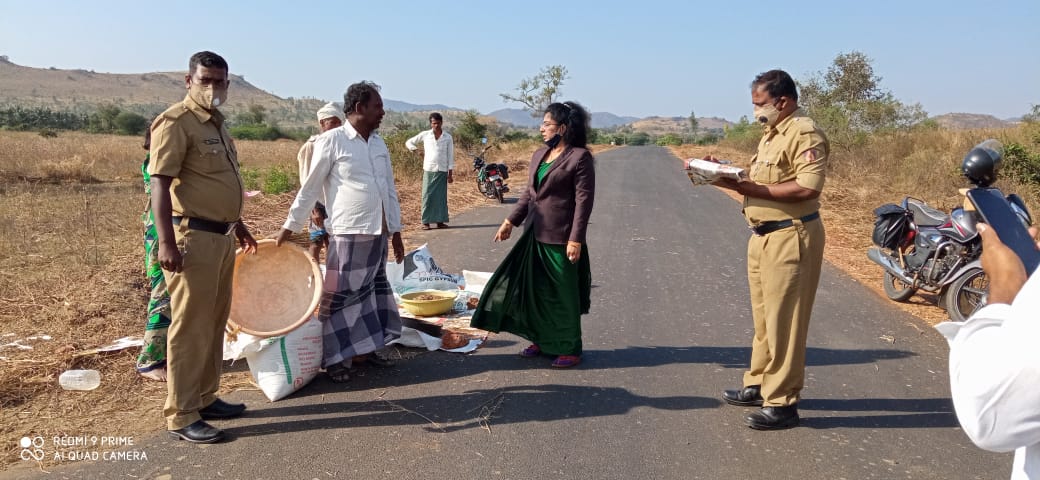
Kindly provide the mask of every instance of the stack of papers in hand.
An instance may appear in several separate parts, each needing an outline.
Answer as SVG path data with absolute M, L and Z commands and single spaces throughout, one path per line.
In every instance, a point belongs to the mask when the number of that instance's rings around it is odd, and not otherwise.
M 746 175 L 743 169 L 730 165 L 695 158 L 684 161 L 685 170 L 692 183 L 699 185 L 711 183 L 720 178 L 729 178 L 737 180 Z

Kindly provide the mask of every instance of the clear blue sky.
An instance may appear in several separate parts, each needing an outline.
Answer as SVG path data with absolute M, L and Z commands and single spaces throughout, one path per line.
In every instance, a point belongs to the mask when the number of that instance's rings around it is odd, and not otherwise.
M 366 78 L 382 85 L 384 97 L 415 103 L 438 103 L 487 112 L 508 106 L 498 96 L 547 65 L 563 64 L 571 71 L 562 98 L 578 100 L 592 110 L 624 115 L 715 116 L 735 120 L 751 111 L 748 86 L 755 73 L 781 67 L 800 80 L 827 68 L 837 54 L 857 50 L 869 55 L 884 87 L 904 103 L 920 102 L 931 116 L 951 112 L 987 113 L 1003 118 L 1021 115 L 1040 100 L 1040 0 L 917 0 L 853 2 L 805 0 L 797 2 L 729 1 L 473 1 L 415 2 L 393 1 L 251 2 L 31 1 L 1 0 L 0 5 L 0 53 L 20 65 L 119 73 L 186 70 L 187 58 L 197 50 L 213 50 L 228 59 L 232 72 L 279 96 L 340 99 L 347 84 Z

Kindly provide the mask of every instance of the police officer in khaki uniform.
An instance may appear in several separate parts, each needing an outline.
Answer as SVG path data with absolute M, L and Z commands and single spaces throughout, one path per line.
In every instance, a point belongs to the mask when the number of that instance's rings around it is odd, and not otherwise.
M 799 422 L 797 404 L 804 381 L 806 341 L 811 312 L 821 272 L 825 235 L 819 215 L 819 196 L 825 182 L 825 165 L 829 152 L 828 142 L 820 128 L 798 108 L 796 83 L 785 71 L 771 70 L 757 76 L 751 86 L 755 118 L 766 127 L 752 161 L 747 179 L 718 181 L 716 185 L 734 190 L 744 195 L 744 214 L 753 232 L 748 245 L 748 272 L 754 327 L 750 368 L 744 373 L 742 390 L 725 390 L 723 400 L 733 405 L 763 407 L 745 417 L 745 423 L 753 429 L 768 430 L 795 427 Z
M 210 443 L 222 440 L 224 433 L 204 420 L 236 417 L 244 412 L 245 405 L 227 403 L 216 397 L 221 371 L 223 333 L 230 310 L 235 243 L 229 236 L 233 233 L 246 252 L 255 253 L 256 242 L 240 219 L 244 196 L 236 150 L 224 125 L 224 116 L 215 108 L 226 103 L 229 82 L 227 61 L 215 53 L 204 51 L 191 56 L 185 82 L 188 93 L 184 100 L 172 106 L 156 118 L 151 127 L 151 199 L 158 239 L 158 260 L 163 268 L 171 299 L 171 320 L 167 343 L 168 395 L 164 409 L 168 429 L 173 437 L 196 443 Z

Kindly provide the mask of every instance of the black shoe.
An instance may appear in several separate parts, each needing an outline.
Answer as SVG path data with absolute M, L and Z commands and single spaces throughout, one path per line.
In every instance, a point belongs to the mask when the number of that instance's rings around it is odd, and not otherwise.
M 175 430 L 168 430 L 170 436 L 176 439 L 183 440 L 193 443 L 205 444 L 218 442 L 224 438 L 224 432 L 221 430 L 210 425 L 203 420 L 199 420 L 183 428 Z
M 752 413 L 745 417 L 745 422 L 750 428 L 758 430 L 775 430 L 791 428 L 797 426 L 800 421 L 796 405 L 793 404 L 788 406 L 764 407 L 757 411 Z
M 722 396 L 725 401 L 729 404 L 737 406 L 762 406 L 763 399 L 760 393 L 760 386 L 755 385 L 745 387 L 739 390 L 728 390 L 724 391 Z
M 247 407 L 243 404 L 230 404 L 218 398 L 208 406 L 200 410 L 199 413 L 204 420 L 219 419 L 227 419 L 241 416 L 245 411 Z

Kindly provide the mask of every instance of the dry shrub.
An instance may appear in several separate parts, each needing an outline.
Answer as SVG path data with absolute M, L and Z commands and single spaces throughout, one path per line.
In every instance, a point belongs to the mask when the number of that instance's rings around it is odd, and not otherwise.
M 44 163 L 40 165 L 41 180 L 47 183 L 98 183 L 98 179 L 93 175 L 94 161 L 86 162 L 80 155 L 75 155 L 67 160 L 62 160 L 55 163 Z

